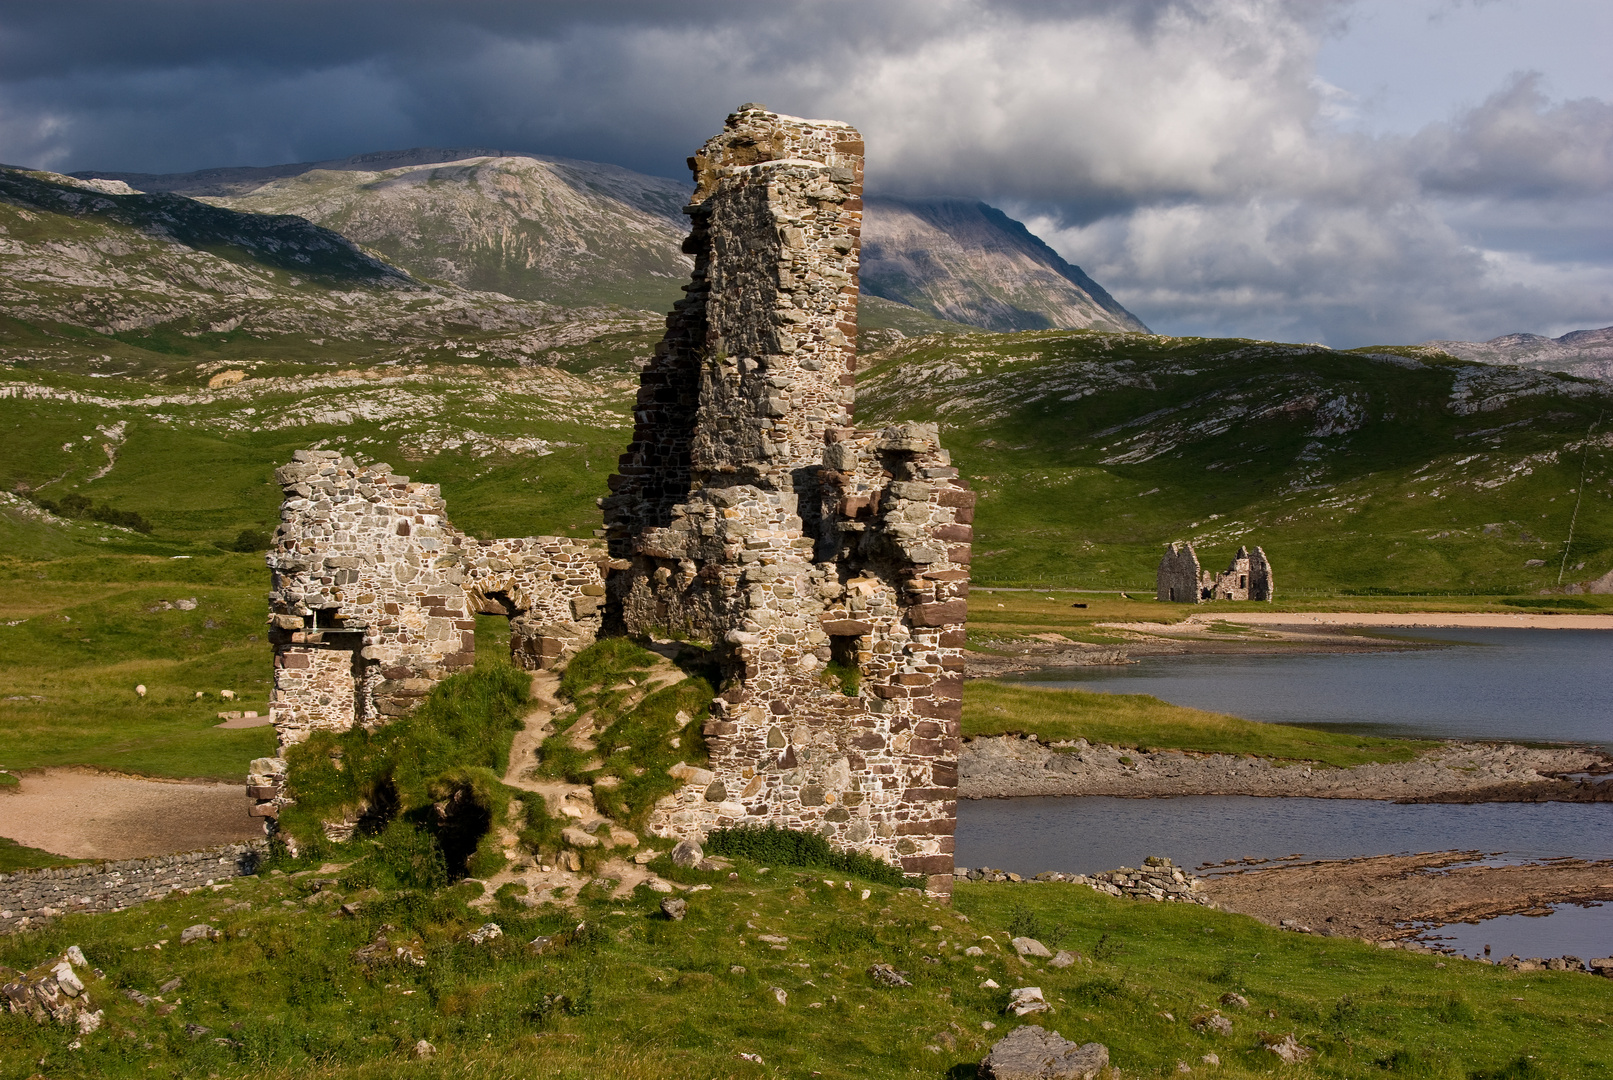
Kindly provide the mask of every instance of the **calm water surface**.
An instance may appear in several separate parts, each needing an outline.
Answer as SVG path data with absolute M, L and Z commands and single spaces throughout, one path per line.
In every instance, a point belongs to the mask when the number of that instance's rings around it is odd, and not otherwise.
M 1243 857 L 1273 859 L 1292 854 L 1323 858 L 1471 849 L 1509 860 L 1562 856 L 1613 858 L 1613 804 L 1565 804 L 1399 805 L 1382 801 L 1228 796 L 1184 796 L 1171 798 L 1037 797 L 959 801 L 956 862 L 960 866 L 988 866 L 1030 876 L 1045 870 L 1088 873 L 1139 864 L 1147 855 L 1165 855 L 1186 868 Z M 1586 908 L 1566 906 L 1547 917 L 1505 917 L 1470 926 L 1458 924 L 1435 931 L 1453 949 L 1473 956 L 1489 943 L 1497 956 L 1613 955 L 1613 906 Z
M 1451 647 L 1416 651 L 1355 654 L 1151 657 L 1132 665 L 1049 670 L 1028 680 L 1048 685 L 1121 693 L 1147 693 L 1176 704 L 1228 713 L 1254 720 L 1296 723 L 1407 736 L 1585 742 L 1613 747 L 1613 631 L 1440 629 L 1395 635 L 1458 642 Z

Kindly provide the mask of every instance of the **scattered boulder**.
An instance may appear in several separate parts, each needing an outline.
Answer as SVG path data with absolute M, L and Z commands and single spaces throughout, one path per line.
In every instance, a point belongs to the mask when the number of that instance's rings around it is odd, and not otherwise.
M 1263 1033 L 1260 1037 L 1262 1047 L 1275 1055 L 1286 1063 L 1296 1063 L 1306 1061 L 1315 1054 L 1314 1048 L 1303 1046 L 1298 1043 L 1293 1033 L 1288 1033 L 1280 1037 L 1268 1036 Z
M 704 858 L 703 850 L 700 844 L 691 840 L 682 840 L 672 849 L 671 858 L 674 865 L 683 868 L 689 868 L 697 866 Z
M 211 941 L 218 940 L 222 934 L 215 928 L 207 924 L 196 924 L 186 928 L 181 932 L 179 941 L 180 945 L 187 945 L 199 941 Z
M 1004 1011 L 1018 1016 L 1051 1011 L 1053 1007 L 1045 1000 L 1041 987 L 1021 987 L 1010 991 L 1009 1002 Z
M 670 920 L 679 921 L 686 917 L 687 901 L 681 898 L 668 897 L 661 902 L 660 909 Z
M 433 1044 L 424 1039 L 420 1039 L 414 1046 L 411 1051 L 411 1057 L 416 1060 L 428 1059 L 434 1056 L 437 1051 Z
M 784 989 L 775 986 L 771 988 L 771 992 L 780 1006 L 787 1005 L 788 995 Z
M 1229 991 L 1220 997 L 1219 1002 L 1222 1006 L 1234 1007 L 1240 1009 L 1248 1009 L 1250 1004 L 1247 999 L 1238 993 Z
M 1021 1026 L 995 1044 L 980 1063 L 979 1074 L 982 1080 L 1094 1080 L 1109 1064 L 1108 1050 L 1104 1045 L 1096 1042 L 1079 1045 L 1037 1026 Z
M 472 944 L 480 946 L 503 936 L 503 932 L 499 924 L 489 922 L 484 924 L 476 930 L 467 935 L 467 940 Z
M 569 826 L 561 830 L 561 837 L 564 842 L 576 848 L 595 848 L 600 846 L 600 839 L 577 826 Z
M 1219 1056 L 1212 1052 L 1202 1055 L 1200 1059 L 1201 1063 L 1213 1067 L 1218 1067 L 1220 1063 Z
M 907 979 L 910 973 L 896 970 L 890 965 L 881 963 L 874 965 L 867 971 L 875 983 L 881 985 L 889 987 L 911 987 L 912 983 Z
M 99 978 L 90 970 L 81 950 L 75 944 L 54 960 L 48 960 L 24 973 L 0 968 L 0 998 L 4 998 L 11 1013 L 28 1016 L 40 1024 L 53 1022 L 86 1034 L 99 1028 L 104 1014 L 93 1006 L 84 978 L 95 984 Z M 86 969 L 82 977 L 76 968 Z
M 1067 968 L 1077 962 L 1080 958 L 1079 954 L 1075 954 L 1065 950 L 1059 950 L 1050 961 L 1049 966 L 1058 969 Z
M 1206 1014 L 1202 1014 L 1196 1017 L 1191 1021 L 1191 1025 L 1194 1030 L 1202 1033 L 1218 1035 L 1224 1037 L 1230 1037 L 1234 1029 L 1231 1021 L 1217 1011 Z
M 405 963 L 418 967 L 425 967 L 427 962 L 424 944 L 418 935 L 405 938 L 397 935 L 397 928 L 383 923 L 370 943 L 355 950 L 353 957 L 356 962 L 368 968 L 388 963 Z
M 1050 958 L 1054 955 L 1046 946 L 1036 939 L 1028 937 L 1014 937 L 1012 941 L 1012 945 L 1020 957 L 1031 956 L 1041 958 Z

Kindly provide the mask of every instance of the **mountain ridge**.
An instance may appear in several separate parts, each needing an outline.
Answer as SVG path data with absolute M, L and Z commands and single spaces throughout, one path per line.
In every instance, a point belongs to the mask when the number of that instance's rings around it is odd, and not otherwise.
M 1564 372 L 1582 377 L 1613 381 L 1613 326 L 1573 331 L 1554 338 L 1530 333 L 1507 334 L 1481 342 L 1438 340 L 1421 343 L 1422 347 L 1438 349 L 1461 359 L 1501 366 L 1514 366 Z
M 74 177 L 124 182 L 140 190 L 168 191 L 234 210 L 294 214 L 341 233 L 418 277 L 560 304 L 613 303 L 665 312 L 679 296 L 691 264 L 680 248 L 688 227 L 681 210 L 692 188 L 687 183 L 606 165 L 522 151 L 427 147 L 374 152 L 328 161 L 162 174 L 85 169 Z M 1147 327 L 1092 279 L 1006 213 L 977 200 L 870 198 L 865 201 L 862 291 L 937 320 L 1001 331 L 1060 328 L 1147 331 Z

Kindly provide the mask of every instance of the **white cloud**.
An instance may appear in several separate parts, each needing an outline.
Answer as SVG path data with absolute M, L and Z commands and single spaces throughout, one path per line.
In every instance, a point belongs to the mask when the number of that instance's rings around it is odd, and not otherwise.
M 1613 259 L 1604 212 L 1613 204 L 1613 105 L 1594 97 L 1554 102 L 1536 77 L 1498 78 L 1487 100 L 1412 134 L 1366 134 L 1355 121 L 1371 104 L 1318 73 L 1318 54 L 1358 4 L 1345 0 L 922 0 L 654 4 L 349 3 L 336 7 L 103 3 L 96 19 L 35 14 L 21 32 L 0 17 L 0 161 L 159 170 L 311 159 L 407 145 L 489 145 L 550 151 L 679 176 L 682 160 L 741 101 L 855 122 L 868 138 L 870 187 L 889 193 L 977 196 L 1016 212 L 1150 324 L 1166 330 L 1316 339 L 1347 345 L 1613 323 L 1606 281 Z M 286 23 L 320 14 L 319 35 Z

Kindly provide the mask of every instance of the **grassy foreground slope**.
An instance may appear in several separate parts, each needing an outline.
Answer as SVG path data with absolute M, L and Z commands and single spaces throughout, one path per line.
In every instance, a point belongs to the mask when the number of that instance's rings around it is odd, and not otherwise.
M 250 1076 L 258 1078 L 505 1077 L 886 1077 L 969 1078 L 989 1045 L 1019 1023 L 1037 1023 L 1079 1042 L 1103 1041 L 1124 1077 L 1171 1077 L 1178 1062 L 1225 1077 L 1595 1078 L 1608 1076 L 1613 983 L 1570 972 L 1517 972 L 1279 930 L 1209 909 L 1111 898 L 1077 885 L 961 884 L 951 907 L 849 876 L 735 862 L 734 872 L 677 871 L 664 858 L 652 865 L 669 879 L 712 888 L 687 895 L 688 917 L 670 922 L 648 887 L 611 899 L 607 883 L 587 887 L 575 908 L 527 908 L 512 896 L 481 912 L 465 906 L 480 887 L 471 882 L 433 891 L 365 889 L 342 868 L 253 878 L 103 916 L 68 916 L 45 930 L 0 938 L 0 963 L 22 970 L 77 943 L 106 977 L 85 982 L 106 1023 L 82 1039 L 13 1014 L 0 1015 L 0 1080 L 31 1077 Z M 1008 938 L 1027 933 L 1084 957 L 1061 971 L 1016 958 Z M 1319 1053 L 1306 1065 L 1284 1066 L 1260 1047 L 1259 1033 L 1292 1034 Z M 1221 1006 L 1234 1024 L 1230 1038 L 1194 1031 L 1190 1023 L 1231 991 L 1249 999 L 1248 1011 Z M 1055 1011 L 1021 1021 L 1002 1013 L 1011 987 L 1039 985 Z M 907 973 L 911 988 L 880 987 L 868 973 L 879 962 Z M 179 946 L 179 930 L 206 921 L 221 939 Z M 491 919 L 504 935 L 480 946 L 466 935 Z M 427 1061 L 410 1060 L 422 1038 L 438 1051 Z M 395 958 L 397 946 L 419 951 L 420 966 Z M 356 916 L 336 914 L 339 904 L 357 902 Z M 1221 1058 L 1216 1070 L 1199 1064 L 1207 1052 Z M 360 954 L 382 934 L 390 947 Z M 143 1006 L 123 991 L 155 996 Z
M 858 411 L 863 421 L 898 417 L 939 421 L 955 461 L 982 494 L 976 522 L 974 572 L 979 583 L 1151 588 L 1162 544 L 1191 539 L 1208 567 L 1219 570 L 1240 543 L 1261 543 L 1273 558 L 1280 597 L 1312 590 L 1334 593 L 1525 593 L 1553 586 L 1567 546 L 1566 583 L 1590 580 L 1613 568 L 1613 431 L 1595 425 L 1613 403 L 1608 386 L 1556 375 L 1467 364 L 1425 349 L 1335 351 L 1240 340 L 1064 331 L 915 338 L 874 354 L 860 379 Z

